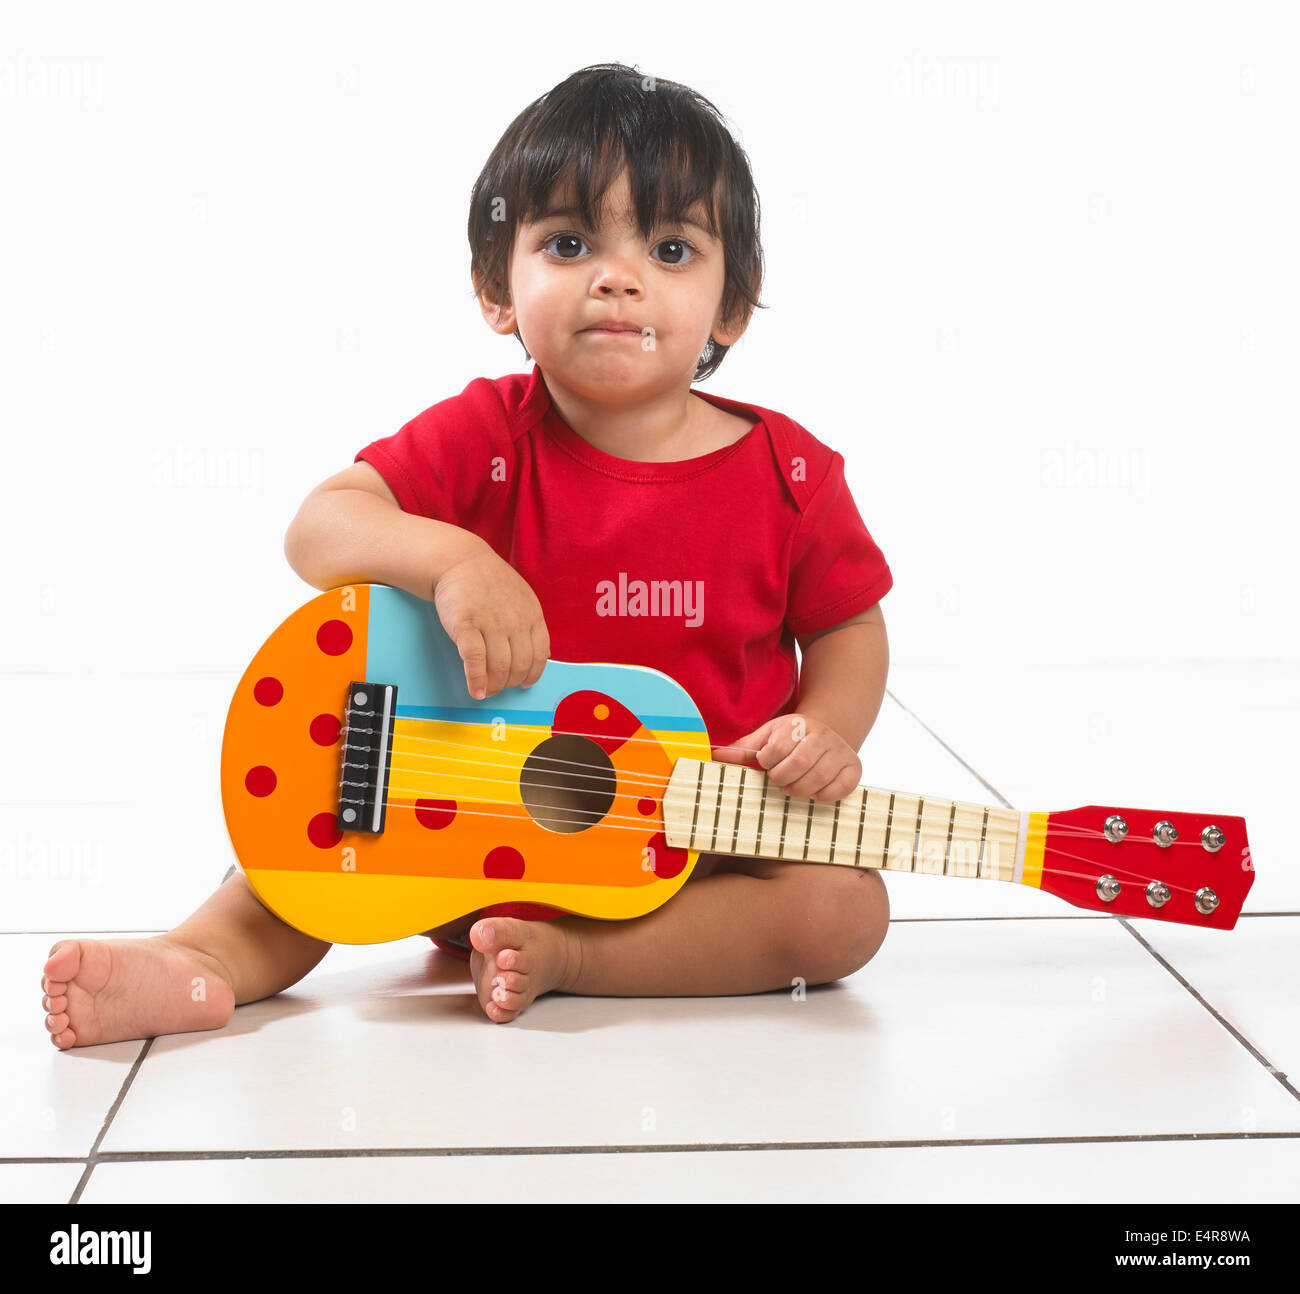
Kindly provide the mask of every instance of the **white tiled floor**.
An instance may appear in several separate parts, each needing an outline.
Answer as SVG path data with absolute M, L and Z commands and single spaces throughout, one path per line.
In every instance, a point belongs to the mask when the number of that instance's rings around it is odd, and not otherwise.
M 226 1029 L 57 1053 L 41 1026 L 39 974 L 49 946 L 63 934 L 176 923 L 215 886 L 229 858 L 213 787 L 210 716 L 229 688 L 211 677 L 159 679 L 172 707 L 203 716 L 166 770 L 166 821 L 122 844 L 139 790 L 125 792 L 126 807 L 80 805 L 76 822 L 56 804 L 18 826 L 21 807 L 4 807 L 17 885 L 0 940 L 0 1017 L 6 1041 L 0 1073 L 0 1200 L 68 1200 L 85 1179 L 81 1201 L 805 1200 L 916 1201 L 1295 1201 L 1300 1188 L 1300 1054 L 1300 914 L 1300 890 L 1281 838 L 1292 769 L 1282 764 L 1287 698 L 1297 695 L 1296 670 L 1261 681 L 1256 667 L 1046 667 L 1004 675 L 895 664 L 884 711 L 862 754 L 868 784 L 1036 810 L 1107 801 L 1245 815 L 1259 878 L 1237 929 L 1223 934 L 1143 919 L 1127 925 L 1019 886 L 889 875 L 893 926 L 877 958 L 854 977 L 795 996 L 784 991 L 734 998 L 608 999 L 550 996 L 505 1028 L 482 1016 L 463 967 L 419 938 L 373 947 L 336 947 L 299 986 L 238 1011 Z M 64 857 L 70 929 L 56 931 L 54 857 Z M 175 847 L 187 811 L 194 815 L 187 844 Z

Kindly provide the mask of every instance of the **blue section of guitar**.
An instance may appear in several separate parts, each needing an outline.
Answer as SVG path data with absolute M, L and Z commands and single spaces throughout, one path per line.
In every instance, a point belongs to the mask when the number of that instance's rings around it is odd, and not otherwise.
M 392 683 L 398 685 L 398 718 L 490 723 L 495 719 L 541 727 L 551 726 L 557 704 L 575 690 L 590 689 L 603 690 L 629 708 L 651 731 L 706 732 L 704 722 L 688 692 L 666 674 L 643 666 L 606 663 L 573 663 L 549 660 L 540 678 L 529 688 L 508 688 L 481 700 L 470 697 L 459 652 L 442 627 L 433 603 L 393 587 L 371 584 L 370 588 L 366 680 L 377 683 Z

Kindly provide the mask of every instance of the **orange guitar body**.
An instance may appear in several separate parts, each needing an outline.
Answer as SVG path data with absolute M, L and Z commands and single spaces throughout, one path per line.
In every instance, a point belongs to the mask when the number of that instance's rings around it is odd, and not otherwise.
M 682 687 L 660 671 L 635 666 L 550 662 L 533 687 L 506 689 L 480 701 L 469 696 L 459 655 L 429 602 L 388 586 L 360 584 L 323 593 L 293 613 L 263 646 L 242 676 L 229 710 L 222 749 L 222 795 L 228 830 L 240 867 L 258 898 L 289 925 L 329 942 L 368 943 L 405 938 L 500 901 L 532 901 L 590 917 L 617 919 L 643 915 L 669 899 L 689 877 L 699 852 L 668 847 L 663 838 L 662 795 L 677 756 L 711 757 L 708 736 L 698 710 Z M 356 808 L 344 809 L 353 773 L 358 779 Z M 343 812 L 356 812 L 355 830 L 340 820 Z M 390 714 L 378 708 L 392 690 Z

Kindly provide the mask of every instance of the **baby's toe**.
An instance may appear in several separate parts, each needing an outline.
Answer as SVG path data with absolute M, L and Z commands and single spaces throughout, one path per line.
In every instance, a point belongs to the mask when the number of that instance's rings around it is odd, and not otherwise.
M 76 968 L 80 960 L 80 946 L 76 940 L 58 941 L 51 949 L 44 969 L 47 976 L 57 976 L 63 979 L 69 979 L 75 976 Z
M 523 977 L 517 973 L 506 971 L 498 974 L 493 980 L 491 986 L 491 1000 L 507 1009 L 516 1010 L 523 1006 L 524 994 L 524 986 Z

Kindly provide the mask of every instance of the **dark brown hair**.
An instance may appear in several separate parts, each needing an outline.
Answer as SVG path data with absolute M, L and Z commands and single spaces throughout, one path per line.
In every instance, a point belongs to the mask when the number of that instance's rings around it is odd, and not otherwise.
M 493 301 L 509 304 L 509 263 L 517 229 L 539 217 L 561 182 L 573 190 L 586 226 L 598 226 L 606 191 L 625 166 L 641 234 L 686 217 L 697 202 L 703 204 L 710 235 L 723 244 L 726 270 L 721 316 L 729 325 L 741 321 L 751 308 L 768 308 L 759 302 L 764 266 L 759 234 L 760 206 L 747 157 L 716 108 L 689 87 L 644 75 L 632 67 L 616 63 L 592 65 L 576 72 L 520 112 L 499 140 L 472 189 L 468 226 L 473 284 Z M 694 374 L 697 382 L 715 372 L 729 348 L 710 340 Z

